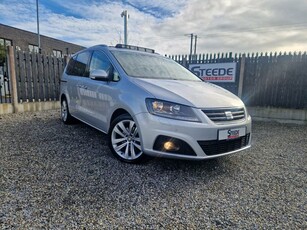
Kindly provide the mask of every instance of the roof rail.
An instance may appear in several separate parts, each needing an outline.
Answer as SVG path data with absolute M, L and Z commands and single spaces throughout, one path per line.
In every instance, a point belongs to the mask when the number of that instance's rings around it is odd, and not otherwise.
M 118 44 L 114 47 L 117 48 L 119 48 L 128 49 L 142 51 L 144 52 L 155 53 L 155 50 L 147 48 L 135 46 L 122 44 Z

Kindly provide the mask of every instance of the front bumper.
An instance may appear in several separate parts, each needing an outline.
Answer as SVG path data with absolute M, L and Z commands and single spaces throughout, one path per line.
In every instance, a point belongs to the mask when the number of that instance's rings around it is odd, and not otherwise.
M 144 153 L 156 157 L 163 157 L 179 159 L 200 160 L 214 158 L 223 156 L 238 152 L 250 148 L 251 144 L 251 118 L 250 116 L 244 120 L 232 123 L 220 124 L 216 124 L 206 117 L 202 117 L 200 122 L 190 122 L 165 118 L 153 115 L 149 113 L 140 113 L 134 117 L 135 120 L 138 126 L 143 146 Z M 212 154 L 212 152 L 206 154 L 200 143 L 203 143 L 209 141 L 217 141 L 219 130 L 238 128 L 239 127 L 246 127 L 246 134 L 248 134 L 248 140 L 244 145 L 234 149 L 231 148 L 223 152 L 219 152 L 216 154 Z M 189 145 L 194 153 L 189 152 L 183 153 L 172 153 L 164 151 L 158 151 L 154 149 L 155 142 L 159 136 L 165 136 L 178 139 Z

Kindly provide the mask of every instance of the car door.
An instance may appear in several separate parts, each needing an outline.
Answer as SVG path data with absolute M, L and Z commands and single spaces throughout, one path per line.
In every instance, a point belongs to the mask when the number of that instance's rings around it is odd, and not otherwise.
M 82 84 L 82 80 L 83 78 L 88 76 L 88 64 L 91 56 L 91 52 L 87 51 L 83 52 L 82 52 L 75 56 L 73 56 L 69 62 L 66 72 L 67 76 L 68 74 L 67 81 L 67 87 L 69 98 L 69 106 L 71 114 L 76 117 L 82 120 L 84 120 L 85 116 L 85 112 L 83 108 L 82 107 L 81 100 L 82 100 L 81 96 L 84 92 L 85 88 Z
M 114 72 L 114 68 L 108 58 L 103 52 L 99 51 L 94 51 L 89 65 L 89 73 L 94 70 L 104 70 L 108 73 L 110 81 L 95 80 L 88 77 L 82 79 L 82 84 L 85 89 L 85 93 L 81 94 L 81 105 L 86 113 L 86 122 L 103 131 L 106 131 L 107 123 L 107 115 L 111 105 L 112 99 L 110 95 L 113 89 L 114 81 L 112 81 Z

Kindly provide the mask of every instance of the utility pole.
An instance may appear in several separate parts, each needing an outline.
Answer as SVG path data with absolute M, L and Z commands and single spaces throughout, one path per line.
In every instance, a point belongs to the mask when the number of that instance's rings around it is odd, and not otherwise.
M 190 56 L 189 60 L 192 60 L 193 58 L 193 40 L 195 37 L 194 50 L 194 55 L 196 55 L 197 41 L 198 36 L 196 34 L 190 33 L 192 34 L 185 34 L 185 36 L 187 36 L 191 37 L 190 46 L 190 53 L 189 57 Z
M 197 35 L 195 35 L 195 39 L 194 48 L 194 55 L 196 55 L 197 41 Z
M 41 53 L 41 45 L 40 38 L 39 23 L 39 13 L 38 0 L 36 0 L 36 4 L 37 16 L 37 29 L 38 43 L 38 52 Z
M 124 17 L 124 44 L 127 45 L 128 43 L 127 38 L 128 40 L 127 28 L 127 24 L 129 16 L 127 12 L 127 10 L 125 10 L 121 13 L 121 17 Z
M 190 46 L 190 57 L 192 57 L 192 53 L 193 43 L 193 38 L 194 34 L 192 32 L 190 35 L 191 39 Z

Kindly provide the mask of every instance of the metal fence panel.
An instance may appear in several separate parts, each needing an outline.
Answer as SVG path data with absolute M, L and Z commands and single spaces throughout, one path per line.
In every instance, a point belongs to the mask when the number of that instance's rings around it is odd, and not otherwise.
M 269 53 L 252 53 L 245 54 L 244 74 L 241 75 L 244 77 L 243 85 L 242 100 L 245 102 L 247 106 L 257 106 L 282 108 L 303 109 L 307 109 L 307 54 L 302 52 L 293 54 L 291 53 Z M 229 53 L 223 54 L 217 53 L 219 54 L 212 54 L 194 55 L 190 56 L 186 55 L 176 55 L 168 56 L 180 64 L 186 67 L 191 63 L 212 63 L 235 62 L 237 63 L 236 83 L 214 83 L 236 94 L 238 93 L 238 87 L 240 72 L 241 62 L 243 54 L 235 54 Z
M 247 57 L 244 75 L 243 98 L 247 106 L 258 106 L 284 108 L 301 109 L 307 108 L 307 96 L 306 92 L 307 80 L 307 61 L 303 54 L 281 54 L 277 55 L 276 53 L 265 56 L 257 55 L 254 57 Z

